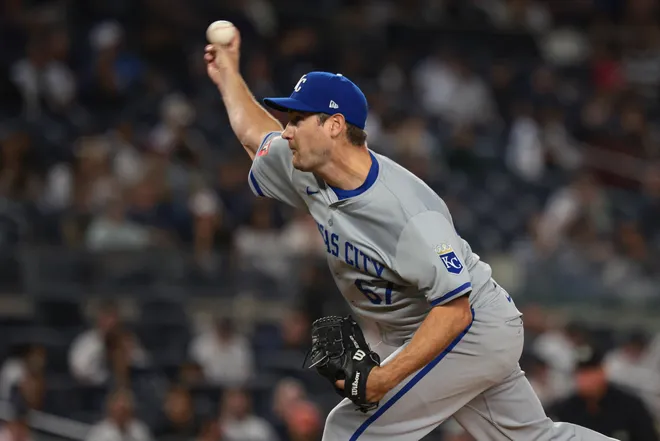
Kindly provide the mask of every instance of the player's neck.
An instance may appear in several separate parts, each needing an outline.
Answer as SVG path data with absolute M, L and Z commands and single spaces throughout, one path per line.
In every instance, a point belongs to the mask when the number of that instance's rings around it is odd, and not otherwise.
M 346 148 L 336 149 L 331 160 L 326 163 L 321 169 L 317 171 L 317 175 L 326 182 L 330 186 L 344 190 L 352 190 L 361 186 L 366 180 L 372 165 L 372 158 L 366 146 L 357 147 L 355 146 L 346 146 Z

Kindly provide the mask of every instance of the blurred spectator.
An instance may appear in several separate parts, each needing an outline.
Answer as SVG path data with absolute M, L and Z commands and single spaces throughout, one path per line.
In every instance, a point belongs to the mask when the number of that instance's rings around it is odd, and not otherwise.
M 223 395 L 220 410 L 220 424 L 223 436 L 221 440 L 232 441 L 242 441 L 246 440 L 257 441 L 278 441 L 273 429 L 265 420 L 253 414 L 251 407 L 251 400 L 249 396 L 245 391 L 238 389 L 229 389 Z
M 120 328 L 119 312 L 116 305 L 112 302 L 106 302 L 100 306 L 97 317 L 96 327 L 81 334 L 72 343 L 69 354 L 69 364 L 72 375 L 80 382 L 91 384 L 102 384 L 110 379 L 111 372 L 108 367 L 107 339 Z M 130 361 L 142 366 L 146 361 L 146 353 L 134 339 L 130 349 Z
M 41 116 L 43 112 L 48 111 L 58 112 L 67 108 L 75 98 L 76 90 L 75 77 L 67 65 L 53 58 L 52 50 L 46 37 L 38 36 L 28 43 L 25 58 L 18 61 L 12 66 L 11 71 L 12 80 L 21 92 L 23 103 L 23 115 L 29 119 L 35 119 Z
M 177 382 L 183 386 L 188 387 L 193 387 L 201 385 L 205 382 L 204 372 L 201 366 L 197 363 L 193 361 L 185 361 L 179 368 Z
M 647 113 L 641 103 L 635 99 L 631 99 L 622 104 L 620 118 L 620 136 L 622 143 L 629 144 L 623 151 L 634 157 L 642 159 L 657 157 L 660 152 L 655 144 L 651 134 Z
M 138 385 L 133 383 L 133 368 L 147 367 L 148 363 L 148 358 L 146 353 L 142 347 L 138 344 L 136 336 L 131 332 L 123 328 L 116 328 L 107 334 L 105 340 L 105 358 L 106 368 L 109 374 L 109 383 L 117 387 L 131 387 L 136 392 L 141 392 Z M 142 400 L 146 397 L 139 396 Z
M 145 424 L 134 417 L 135 406 L 134 397 L 130 390 L 126 389 L 117 389 L 111 393 L 107 401 L 106 418 L 92 427 L 86 438 L 87 441 L 122 441 L 128 439 L 135 441 L 148 441 L 152 439 L 148 428 Z
M 317 406 L 310 402 L 301 400 L 294 403 L 289 407 L 285 415 L 288 432 L 288 439 L 291 441 L 318 441 L 321 437 L 323 430 L 323 419 Z
M 643 203 L 640 210 L 639 221 L 642 232 L 653 247 L 658 250 L 660 246 L 660 222 L 657 221 L 660 219 L 660 162 L 655 162 L 647 168 L 644 178 L 643 185 L 644 183 Z
M 217 418 L 213 418 L 213 419 L 206 421 L 203 425 L 199 436 L 194 440 L 199 441 L 222 441 L 226 438 L 223 437 L 222 430 Z
M 107 201 L 107 206 L 104 213 L 91 221 L 86 233 L 86 244 L 88 249 L 95 252 L 120 251 L 133 251 L 146 249 L 151 243 L 150 233 L 148 229 L 127 219 L 125 208 L 121 196 L 116 196 Z
M 292 378 L 284 378 L 277 383 L 274 389 L 272 403 L 272 415 L 273 419 L 271 422 L 280 439 L 286 439 L 289 435 L 287 429 L 287 414 L 292 407 L 297 403 L 306 399 L 306 393 L 303 384 L 299 381 Z
M 623 40 L 624 48 L 623 67 L 627 81 L 636 88 L 640 94 L 650 100 L 657 100 L 660 82 L 660 34 L 657 25 L 647 25 L 643 26 L 634 26 L 629 29 Z
M 607 136 L 608 136 L 609 126 L 615 120 L 615 112 L 614 97 L 611 95 L 602 91 L 598 91 L 586 99 L 582 104 L 578 126 L 576 131 L 580 141 L 593 145 L 597 143 Z
M 274 340 L 269 347 L 265 348 L 263 355 L 268 362 L 270 364 L 277 369 L 288 373 L 288 375 L 296 375 L 304 361 L 311 342 L 310 331 L 310 319 L 306 312 L 300 309 L 293 309 L 286 312 L 281 319 L 279 325 L 279 338 Z
M 571 67 L 584 64 L 590 54 L 591 46 L 588 37 L 581 29 L 565 26 L 547 30 L 543 35 L 539 45 L 542 51 L 544 60 L 556 67 Z
M 549 200 L 538 225 L 540 243 L 545 251 L 553 251 L 559 247 L 565 245 L 568 239 L 586 246 L 593 245 L 602 240 L 604 235 L 611 232 L 612 224 L 611 207 L 607 195 L 591 175 L 582 173 L 567 186 L 554 193 Z
M 515 69 L 505 60 L 497 60 L 492 65 L 490 69 L 490 84 L 492 91 L 497 114 L 501 117 L 504 123 L 508 126 L 511 122 L 512 114 L 511 101 L 516 97 L 514 78 L 515 80 Z
M 617 237 L 615 237 L 615 246 L 618 246 L 617 250 L 620 256 L 627 258 L 629 263 L 634 263 L 644 265 L 650 262 L 649 248 L 646 243 L 646 239 L 640 230 L 638 225 L 633 221 L 625 221 L 623 220 L 618 223 Z
M 306 261 L 300 272 L 299 292 L 297 297 L 294 301 L 294 309 L 300 310 L 310 320 L 314 320 L 325 315 L 340 315 L 346 313 L 348 307 L 344 299 L 335 284 L 331 274 L 327 267 L 324 256 L 324 261 Z M 323 245 L 323 253 L 325 253 L 325 245 Z
M 576 348 L 586 343 L 589 337 L 586 328 L 582 325 L 576 322 L 570 322 L 564 326 L 556 329 L 549 328 L 535 340 L 533 349 L 536 355 L 552 363 L 553 366 L 564 371 L 573 371 L 577 355 Z
M 112 152 L 112 169 L 119 185 L 122 190 L 130 189 L 142 180 L 148 165 L 147 159 L 142 156 L 142 152 L 138 149 L 135 140 L 134 127 L 132 121 L 127 117 L 121 119 L 114 129 L 105 135 L 107 141 Z
M 425 161 L 430 161 L 438 149 L 438 140 L 429 130 L 425 119 L 420 116 L 411 116 L 405 118 L 398 123 L 395 134 L 396 151 L 392 152 L 394 156 L 399 158 L 406 157 L 411 157 Z
M 572 375 L 575 368 L 578 355 L 577 348 L 587 343 L 588 335 L 584 327 L 577 323 L 573 322 L 557 329 L 549 328 L 535 339 L 531 348 L 532 354 L 544 362 L 550 367 L 551 371 L 548 375 L 556 382 L 559 377 L 564 379 L 565 387 L 571 388 L 572 384 Z M 562 393 L 562 391 L 555 391 L 555 393 Z
M 146 176 L 132 189 L 126 201 L 126 215 L 128 220 L 139 224 L 149 229 L 153 246 L 164 248 L 176 246 L 179 240 L 189 236 L 190 224 L 189 215 L 184 206 L 175 202 L 170 197 L 166 176 L 161 171 L 153 167 Z
M 249 159 L 241 151 L 239 157 L 234 153 L 223 159 L 219 164 L 217 170 L 217 176 L 216 191 L 227 211 L 223 213 L 224 219 L 224 225 L 229 229 L 233 230 L 240 224 L 246 223 L 250 217 L 254 200 L 250 197 L 251 191 L 246 184 L 246 176 L 248 175 L 250 164 Z M 231 237 L 222 236 L 221 241 L 217 241 L 216 246 L 228 247 Z
M 77 173 L 74 191 L 89 186 L 88 192 L 81 196 L 89 209 L 95 211 L 103 207 L 104 205 L 118 189 L 116 180 L 112 173 L 110 158 L 110 145 L 104 137 L 100 136 L 87 138 L 81 138 L 79 143 L 76 147 L 77 161 Z
M 445 149 L 445 154 L 447 165 L 451 170 L 461 170 L 468 173 L 478 173 L 480 162 L 476 150 L 476 134 L 474 129 L 466 126 L 455 129 L 451 136 L 449 144 Z
M 192 398 L 188 390 L 180 386 L 172 386 L 166 396 L 163 405 L 161 420 L 156 426 L 153 432 L 155 437 L 160 441 L 177 441 L 192 440 L 199 433 L 201 426 L 196 416 L 194 411 Z
M 537 303 L 533 303 L 526 305 L 520 309 L 524 317 L 525 343 L 525 349 L 531 348 L 536 344 L 536 340 L 554 327 L 553 318 Z
M 657 356 L 654 352 L 651 339 L 645 332 L 639 330 L 631 333 L 621 345 L 607 354 L 604 363 L 604 367 L 610 382 L 633 393 L 642 399 L 654 417 L 656 422 L 660 424 L 660 364 Z
M 582 160 L 582 156 L 576 141 L 569 132 L 564 121 L 564 115 L 560 107 L 550 106 L 543 109 L 541 120 L 541 139 L 547 155 L 546 161 L 553 165 L 554 167 L 569 171 L 575 171 L 581 164 Z
M 417 66 L 413 74 L 415 85 L 419 96 L 426 111 L 432 114 L 443 118 L 448 122 L 454 125 L 477 125 L 492 122 L 494 118 L 494 106 L 491 95 L 484 82 L 473 70 L 468 63 L 457 55 L 436 51 L 436 53 L 430 56 Z
M 235 233 L 234 242 L 238 258 L 246 269 L 254 269 L 276 280 L 283 280 L 288 278 L 291 262 L 287 259 L 288 255 L 283 255 L 282 250 L 287 250 L 281 231 L 276 228 L 274 211 L 272 201 L 261 198 L 255 201 L 251 215 L 249 224 L 238 228 Z M 264 256 L 274 256 L 275 254 L 281 257 L 277 259 L 264 258 Z
M 529 92 L 530 103 L 533 105 L 535 116 L 537 116 L 538 110 L 548 107 L 552 107 L 565 100 L 561 82 L 564 78 L 560 76 L 558 70 L 550 66 L 542 64 L 543 65 L 536 66 L 529 79 L 529 86 L 531 89 Z
M 31 344 L 20 347 L 17 354 L 6 359 L 3 364 L 0 370 L 0 399 L 4 400 L 8 400 L 13 389 L 20 384 L 29 375 L 42 375 L 46 366 L 47 356 L 45 348 L 40 345 Z
M 46 395 L 46 379 L 44 373 L 36 373 L 30 372 L 24 376 L 14 391 L 11 401 L 17 406 L 32 410 L 44 410 L 44 407 Z
M 625 79 L 620 60 L 617 59 L 611 47 L 605 44 L 598 44 L 593 48 L 593 52 L 591 64 L 591 77 L 598 88 L 610 92 L 615 92 L 621 90 L 625 84 Z
M 7 422 L 0 425 L 0 441 L 31 441 L 35 438 L 32 437 L 30 429 L 27 423 L 27 416 L 19 410 L 15 409 L 11 409 L 10 411 L 12 415 L 8 417 Z
M 68 245 L 77 246 L 84 243 L 84 233 L 96 213 L 104 208 L 118 189 L 116 181 L 111 173 L 109 158 L 109 145 L 103 137 L 85 137 L 78 140 L 75 150 L 75 159 L 72 167 L 61 162 L 51 169 L 46 179 L 48 191 L 44 195 L 42 202 L 47 209 L 57 213 L 65 212 L 62 221 L 62 228 L 64 237 Z
M 266 53 L 261 52 L 257 52 L 249 59 L 245 74 L 246 83 L 249 85 L 250 89 L 256 97 L 263 97 L 272 96 L 277 93 L 272 78 L 272 67 L 269 58 Z M 261 0 L 252 1 L 247 3 L 267 5 L 267 3 Z
M 602 93 L 584 106 L 585 118 L 583 132 L 584 140 L 590 145 L 586 161 L 592 172 L 602 184 L 612 188 L 619 188 L 631 190 L 639 190 L 639 170 L 645 165 L 644 161 L 657 155 L 656 143 L 654 142 L 648 119 L 647 113 L 639 99 L 633 95 L 618 97 L 611 94 Z
M 155 153 L 168 157 L 171 161 L 169 165 L 172 181 L 178 192 L 186 187 L 189 172 L 194 170 L 194 167 L 200 165 L 200 155 L 203 154 L 204 140 L 198 132 L 191 130 L 190 126 L 194 122 L 195 110 L 186 97 L 180 94 L 171 94 L 164 99 L 161 105 L 161 122 L 155 127 L 150 135 L 149 146 Z
M 288 254 L 295 258 L 324 258 L 327 252 L 322 238 L 319 232 L 318 225 L 311 216 L 301 210 L 297 210 L 293 218 L 282 228 L 282 240 L 286 246 Z
M 192 189 L 189 204 L 190 211 L 194 217 L 193 222 L 193 243 L 195 255 L 198 263 L 204 267 L 214 268 L 212 267 L 213 252 L 218 244 L 226 241 L 227 230 L 223 222 L 223 211 L 219 201 L 215 193 L 209 188 L 198 180 Z
M 90 32 L 90 44 L 94 52 L 91 57 L 92 61 L 86 76 L 83 97 L 85 104 L 96 108 L 102 115 L 110 116 L 111 112 L 121 111 L 128 98 L 128 93 L 136 88 L 141 83 L 143 72 L 143 67 L 140 59 L 127 51 L 124 39 L 125 35 L 123 27 L 116 21 L 105 21 L 96 25 Z
M 515 107 L 513 120 L 506 149 L 506 158 L 507 164 L 512 173 L 529 182 L 537 182 L 544 176 L 545 170 L 545 149 L 541 139 L 541 131 L 538 123 L 533 114 L 533 109 L 530 103 L 526 102 L 519 102 Z
M 615 290 L 624 294 L 627 299 L 641 301 L 649 300 L 655 298 L 655 289 L 657 285 L 653 278 L 659 267 L 654 255 L 658 252 L 647 245 L 647 239 L 643 237 L 638 225 L 633 221 L 626 219 L 621 219 L 618 224 L 617 234 L 614 238 L 615 255 L 609 259 L 603 270 L 603 279 Z
M 4 137 L 0 134 L 1 147 L 0 156 L 0 196 L 6 199 L 21 202 L 27 202 L 36 198 L 40 190 L 39 181 L 42 167 L 38 153 L 35 149 L 33 137 L 29 131 L 29 127 L 19 125 L 10 128 Z
M 487 13 L 493 25 L 501 29 L 518 30 L 526 30 L 531 32 L 540 34 L 548 30 L 552 23 L 552 18 L 543 2 L 531 0 L 477 0 L 476 4 Z
M 559 400 L 568 396 L 573 389 L 571 381 L 567 379 L 568 375 L 550 367 L 546 362 L 538 357 L 530 356 L 531 360 L 529 360 L 527 366 L 524 370 L 531 385 L 545 409 Z
M 575 377 L 576 383 L 576 393 L 553 406 L 548 412 L 555 421 L 568 422 L 581 425 L 617 439 L 624 439 L 632 441 L 656 441 L 658 437 L 651 415 L 646 407 L 638 398 L 622 390 L 608 382 L 605 370 L 602 364 L 604 355 L 601 350 L 594 346 L 585 345 L 579 348 Z
M 214 385 L 237 386 L 242 385 L 254 375 L 254 364 L 251 346 L 245 337 L 237 332 L 233 321 L 227 317 L 218 321 L 213 328 L 198 335 L 192 340 L 189 349 L 189 356 L 202 367 L 206 381 Z
M 284 350 L 300 354 L 304 354 L 311 343 L 310 325 L 311 325 L 309 316 L 304 311 L 298 310 L 293 310 L 288 312 L 281 322 L 282 348 Z

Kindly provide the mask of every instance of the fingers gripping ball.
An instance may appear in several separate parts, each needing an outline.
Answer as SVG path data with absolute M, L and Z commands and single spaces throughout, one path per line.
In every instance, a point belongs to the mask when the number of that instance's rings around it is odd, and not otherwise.
M 358 324 L 350 316 L 346 317 L 329 316 L 316 320 L 312 325 L 312 346 L 309 356 L 309 368 L 315 367 L 318 373 L 329 380 L 334 385 L 337 380 L 345 380 L 344 391 L 335 386 L 335 390 L 343 397 L 351 399 L 361 411 L 366 412 L 377 407 L 379 403 L 367 403 L 366 398 L 366 388 L 368 375 L 373 368 L 380 365 L 380 358 L 375 352 L 371 351 Z
M 209 25 L 206 32 L 206 36 L 209 43 L 223 45 L 228 45 L 232 40 L 236 34 L 236 28 L 231 22 L 223 20 L 219 20 L 214 22 Z

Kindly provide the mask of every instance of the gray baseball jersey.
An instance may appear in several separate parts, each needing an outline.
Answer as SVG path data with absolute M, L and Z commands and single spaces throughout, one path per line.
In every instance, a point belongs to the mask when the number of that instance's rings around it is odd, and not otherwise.
M 352 191 L 333 189 L 310 173 L 301 172 L 293 168 L 287 141 L 282 139 L 279 133 L 272 133 L 266 137 L 255 158 L 250 175 L 250 186 L 256 195 L 270 197 L 309 211 L 316 222 L 327 251 L 329 265 L 337 285 L 359 319 L 370 341 L 380 339 L 388 345 L 399 346 L 410 339 L 432 306 L 441 305 L 471 291 L 471 304 L 485 302 L 498 292 L 491 280 L 491 270 L 456 232 L 445 202 L 420 179 L 388 158 L 372 153 L 373 164 L 364 186 Z
M 356 412 L 351 400 L 345 399 L 328 415 L 322 441 L 417 441 L 448 418 L 453 417 L 478 440 L 553 440 L 594 441 L 610 439 L 580 426 L 553 422 L 545 416 L 542 406 L 518 365 L 523 345 L 523 332 L 521 316 L 508 294 L 492 280 L 490 267 L 477 256 L 457 233 L 446 205 L 425 183 L 391 160 L 372 152 L 372 167 L 363 185 L 352 191 L 331 188 L 313 174 L 294 169 L 288 143 L 277 131 L 266 136 L 255 157 L 249 176 L 250 186 L 256 195 L 274 198 L 309 212 L 316 221 L 328 255 L 328 262 L 336 283 L 360 322 L 373 349 L 388 363 L 410 340 L 432 307 L 443 304 L 468 293 L 473 312 L 472 324 L 432 361 L 388 392 L 377 409 L 366 414 Z

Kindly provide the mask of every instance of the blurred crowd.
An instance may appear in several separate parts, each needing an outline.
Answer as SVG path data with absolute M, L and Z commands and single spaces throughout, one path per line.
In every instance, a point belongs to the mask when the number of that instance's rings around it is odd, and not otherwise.
M 299 374 L 309 339 L 309 320 L 304 312 L 292 312 L 280 325 L 264 325 L 249 334 L 240 330 L 234 320 L 226 318 L 207 323 L 192 333 L 178 304 L 150 304 L 148 314 L 158 313 L 159 319 L 128 323 L 122 318 L 117 304 L 105 300 L 96 308 L 95 323 L 89 329 L 75 305 L 50 303 L 56 309 L 41 318 L 47 322 L 52 319 L 59 321 L 60 326 L 51 324 L 50 329 L 68 334 L 70 338 L 57 343 L 41 334 L 23 335 L 25 343 L 12 345 L 0 370 L 0 400 L 11 403 L 13 424 L 25 432 L 25 437 L 9 437 L 11 441 L 28 440 L 26 419 L 35 410 L 90 424 L 83 438 L 90 441 L 130 439 L 136 441 L 159 440 L 196 441 L 319 440 L 326 410 L 311 394 L 314 389 L 326 392 L 326 407 L 330 406 L 327 385 L 321 388 L 315 376 Z
M 76 302 L 44 300 L 35 317 L 24 323 L 1 321 L 2 334 L 13 336 L 0 369 L 0 402 L 9 403 L 13 414 L 1 416 L 9 423 L 0 427 L 0 439 L 15 441 L 39 440 L 37 433 L 31 438 L 28 422 L 36 411 L 88 424 L 84 430 L 58 432 L 58 424 L 39 427 L 68 439 L 92 441 L 150 441 L 319 441 L 325 416 L 340 400 L 329 384 L 314 371 L 301 368 L 310 344 L 310 315 L 302 309 L 291 310 L 280 322 L 248 324 L 228 317 L 206 320 L 187 319 L 180 303 L 160 300 L 143 303 L 141 313 L 129 320 L 115 301 L 103 301 L 94 306 L 90 323 Z M 621 440 L 650 441 L 660 440 L 660 337 L 638 327 L 622 334 L 611 329 L 564 321 L 533 306 L 525 308 L 526 345 L 521 364 L 547 413 L 557 421 L 571 422 L 595 429 Z M 428 441 L 474 441 L 451 419 L 424 439 Z
M 660 63 L 659 7 L 653 0 L 614 0 L 567 2 L 520 0 L 319 1 L 313 7 L 301 1 L 271 2 L 263 0 L 211 2 L 173 0 L 166 5 L 153 1 L 14 1 L 4 2 L 0 30 L 2 153 L 0 165 L 4 241 L 7 247 L 26 243 L 102 252 L 154 249 L 192 250 L 194 275 L 213 273 L 220 264 L 216 254 L 223 249 L 256 262 L 265 249 L 284 258 L 256 264 L 268 274 L 286 274 L 285 256 L 314 256 L 318 242 L 313 223 L 279 205 L 252 198 L 245 183 L 249 164 L 230 129 L 219 94 L 205 75 L 203 60 L 204 30 L 211 18 L 224 17 L 236 23 L 243 35 L 242 71 L 256 97 L 288 93 L 301 74 L 316 68 L 341 72 L 364 88 L 370 101 L 369 146 L 397 160 L 431 184 L 449 202 L 461 234 L 481 253 L 513 252 L 516 267 L 550 259 L 564 272 L 574 272 L 616 296 L 644 300 L 657 299 L 660 179 L 657 117 Z M 4 279 L 18 281 L 21 271 L 6 271 Z
M 368 145 L 375 151 L 390 156 L 425 180 L 448 202 L 460 235 L 480 254 L 516 273 L 526 271 L 533 291 L 552 299 L 583 298 L 590 302 L 660 304 L 660 55 L 660 5 L 655 0 L 277 0 L 97 0 L 6 0 L 0 6 L 0 287 L 23 290 L 27 264 L 18 257 L 23 247 L 56 247 L 54 265 L 72 250 L 95 254 L 158 252 L 192 256 L 185 264 L 169 261 L 158 270 L 189 282 L 204 280 L 217 283 L 217 274 L 241 270 L 287 287 L 299 259 L 315 263 L 303 272 L 300 293 L 288 300 L 295 313 L 279 327 L 239 332 L 231 321 L 222 321 L 197 336 L 181 317 L 131 333 L 115 332 L 117 317 L 106 311 L 95 330 L 77 335 L 84 321 L 60 322 L 64 343 L 55 352 L 22 345 L 20 355 L 9 357 L 2 368 L 0 391 L 6 399 L 20 395 L 28 408 L 47 408 L 94 423 L 104 408 L 108 417 L 96 426 L 94 440 L 115 440 L 114 426 L 130 424 L 133 439 L 170 435 L 209 440 L 288 439 L 299 441 L 316 439 L 332 396 L 317 400 L 329 388 L 269 375 L 281 367 L 284 347 L 297 356 L 304 352 L 308 322 L 326 312 L 325 299 L 342 302 L 323 269 L 324 250 L 314 223 L 304 214 L 252 196 L 246 183 L 250 162 L 230 130 L 219 93 L 207 78 L 202 57 L 206 26 L 215 19 L 232 20 L 242 32 L 242 72 L 255 97 L 288 94 L 303 73 L 314 69 L 340 72 L 361 86 L 369 98 Z M 528 327 L 541 336 L 530 340 L 529 375 L 547 404 L 571 393 L 578 343 L 555 325 L 540 324 L 532 309 L 527 316 Z M 660 365 L 654 340 L 638 336 L 623 343 L 611 338 L 602 360 L 610 379 L 639 394 L 658 420 L 660 388 L 657 377 Z M 193 386 L 199 380 L 220 387 L 258 379 L 275 392 L 271 406 L 258 390 L 233 388 L 221 395 L 198 397 Z M 67 392 L 44 404 L 44 390 L 60 387 L 43 376 L 54 360 Z M 256 360 L 270 349 L 278 353 L 275 361 Z M 628 385 L 636 368 L 647 380 Z M 92 391 L 101 386 L 108 395 L 101 400 Z M 163 335 L 171 335 L 176 348 L 164 344 Z M 84 273 L 76 267 L 68 272 L 81 279 Z M 143 372 L 136 386 L 132 371 Z M 142 327 L 151 321 L 146 310 Z M 70 358 L 61 361 L 64 346 Z

